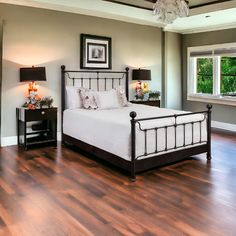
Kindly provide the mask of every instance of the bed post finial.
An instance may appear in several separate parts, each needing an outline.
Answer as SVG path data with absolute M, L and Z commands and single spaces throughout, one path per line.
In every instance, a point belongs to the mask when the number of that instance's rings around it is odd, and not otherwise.
M 130 116 L 132 119 L 136 119 L 135 118 L 137 115 L 138 114 L 134 111 L 133 111 L 131 113 L 130 111 Z
M 61 65 L 61 70 L 65 70 L 66 66 L 65 65 Z
M 129 67 L 127 67 L 125 68 L 126 72 L 129 72 Z
M 207 113 L 207 159 L 208 161 L 211 160 L 212 156 L 211 155 L 211 120 L 212 106 L 211 104 L 207 104 L 207 106 L 206 106 L 208 110 Z
M 212 105 L 211 104 L 207 104 L 207 106 L 206 106 L 208 110 L 211 110 L 212 109 Z

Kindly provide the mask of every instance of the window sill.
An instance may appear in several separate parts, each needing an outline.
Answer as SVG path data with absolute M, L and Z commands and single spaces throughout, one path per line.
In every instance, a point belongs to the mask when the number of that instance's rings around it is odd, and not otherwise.
M 217 95 L 198 94 L 190 94 L 187 96 L 187 100 L 191 101 L 195 101 L 209 103 L 224 105 L 236 106 L 236 97 L 225 96 Z

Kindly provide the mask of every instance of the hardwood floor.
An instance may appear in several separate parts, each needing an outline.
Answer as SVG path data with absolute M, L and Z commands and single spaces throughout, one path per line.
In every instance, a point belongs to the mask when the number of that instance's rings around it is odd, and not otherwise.
M 73 150 L 59 145 L 57 149 L 52 147 L 35 149 L 26 152 L 15 146 L 0 149 L 0 235 L 38 236 L 45 235 L 55 236 L 68 235 L 91 235 L 102 236 L 125 235 L 141 235 L 145 236 L 156 235 L 198 235 L 236 235 L 236 136 L 217 133 L 213 133 L 212 161 L 208 163 L 204 155 L 170 166 L 139 174 L 136 183 L 130 182 L 128 177 L 111 167 L 87 158 Z

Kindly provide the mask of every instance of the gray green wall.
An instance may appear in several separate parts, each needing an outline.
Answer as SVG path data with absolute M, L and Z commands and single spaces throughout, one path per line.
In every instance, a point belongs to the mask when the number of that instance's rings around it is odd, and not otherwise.
M 2 85 L 2 46 L 3 30 L 3 22 L 0 17 L 0 118 L 1 116 L 1 101 L 2 95 L 1 97 Z M 0 137 L 1 135 L 1 119 L 0 121 Z M 0 140 L 0 147 L 1 145 L 1 138 Z
M 181 110 L 182 108 L 182 66 L 181 61 L 182 63 L 181 50 L 181 35 L 176 33 L 168 32 L 166 32 L 165 35 L 165 91 L 166 97 L 165 106 L 166 108 L 177 109 Z
M 236 42 L 236 29 L 229 29 L 227 30 L 216 31 L 201 33 L 183 35 L 182 45 L 183 79 L 183 110 L 189 110 L 194 111 L 204 109 L 207 103 L 187 101 L 187 47 L 209 45 L 225 43 L 229 43 Z M 221 105 L 213 104 L 213 111 L 212 116 L 213 114 L 212 120 L 221 122 L 236 124 L 236 107 L 234 106 Z
M 64 64 L 71 69 L 79 69 L 80 55 L 80 42 L 79 38 L 81 33 L 85 33 L 112 37 L 112 49 L 113 69 L 118 70 L 124 69 L 126 66 L 133 67 L 145 67 L 152 70 L 152 74 L 151 89 L 161 89 L 161 29 L 156 27 L 146 26 L 93 17 L 69 13 L 4 4 L 0 4 L 0 14 L 5 23 L 4 27 L 3 42 L 3 76 L 2 99 L 2 137 L 16 136 L 15 108 L 23 104 L 27 90 L 27 84 L 23 84 L 19 82 L 19 68 L 25 66 L 37 65 L 46 66 L 47 72 L 47 82 L 43 82 L 39 83 L 39 91 L 42 96 L 46 95 L 50 95 L 55 99 L 54 106 L 60 107 L 60 65 Z M 132 85 L 130 90 L 134 91 Z

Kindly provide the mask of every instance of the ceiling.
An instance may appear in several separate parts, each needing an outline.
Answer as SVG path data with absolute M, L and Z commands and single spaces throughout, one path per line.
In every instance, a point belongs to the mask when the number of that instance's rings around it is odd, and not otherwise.
M 201 32 L 221 29 L 236 28 L 236 0 L 189 0 L 190 12 L 189 17 L 179 18 L 172 23 L 166 26 L 159 22 L 153 14 L 152 9 L 153 3 L 157 0 L 26 0 L 0 0 L 0 3 L 4 3 L 27 6 L 75 13 L 89 15 L 118 20 L 140 24 L 162 27 L 167 31 L 171 31 L 185 34 L 190 33 Z

